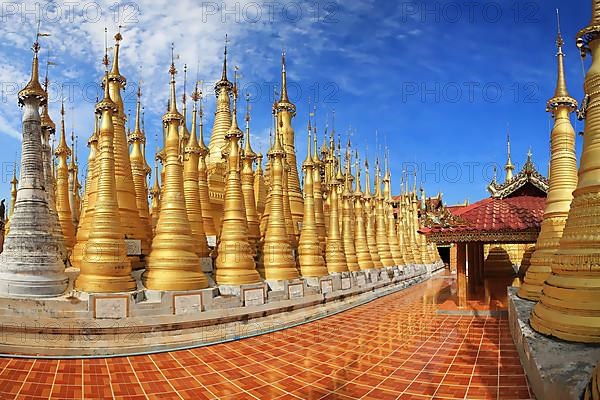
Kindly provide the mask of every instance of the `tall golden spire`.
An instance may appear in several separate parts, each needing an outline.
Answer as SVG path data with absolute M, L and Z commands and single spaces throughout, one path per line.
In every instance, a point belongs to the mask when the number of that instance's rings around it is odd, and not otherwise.
M 136 196 L 136 206 L 139 212 L 141 221 L 145 230 L 148 238 L 152 238 L 152 228 L 148 204 L 148 191 L 146 177 L 146 162 L 143 149 L 146 139 L 141 127 L 141 81 L 138 85 L 136 106 L 135 125 L 134 129 L 129 136 L 129 142 L 131 145 L 131 152 L 129 156 L 131 166 L 133 182 Z
M 85 191 L 79 225 L 77 230 L 76 241 L 71 257 L 71 262 L 73 266 L 80 268 L 80 264 L 85 251 L 86 244 L 89 238 L 89 232 L 92 225 L 98 186 L 97 187 L 98 171 L 98 163 L 97 161 L 99 153 L 98 145 L 99 137 L 99 114 L 95 113 L 94 131 L 88 141 L 89 152 L 87 166 L 87 174 L 85 184 Z M 96 104 L 100 100 L 96 98 Z
M 71 146 L 73 153 L 68 167 L 69 177 L 69 202 L 71 210 L 71 214 L 74 227 L 77 231 L 78 222 L 79 223 L 81 207 L 81 198 L 79 192 L 81 188 L 78 178 L 78 171 L 77 146 L 76 137 L 72 128 L 71 135 Z
M 148 231 L 144 228 L 137 205 L 136 196 L 128 149 L 125 127 L 126 118 L 121 91 L 126 86 L 126 78 L 119 73 L 119 51 L 122 38 L 121 32 L 117 32 L 115 36 L 114 54 L 112 62 L 112 67 L 107 79 L 111 99 L 117 107 L 117 111 L 112 114 L 114 130 L 114 163 L 116 178 L 117 200 L 121 222 L 121 228 L 125 236 L 129 239 L 140 240 L 142 257 L 149 254 L 150 239 L 147 235 Z M 134 268 L 140 268 L 144 265 L 139 256 L 129 256 Z
M 194 249 L 197 255 L 202 258 L 209 257 L 210 250 L 209 250 L 205 232 L 199 186 L 199 174 L 198 170 L 201 151 L 197 138 L 197 103 L 200 98 L 197 84 L 192 96 L 194 102 L 192 118 L 192 133 L 187 132 L 188 140 L 183 150 L 184 160 L 183 181 L 186 210 L 194 241 Z M 183 127 L 182 132 L 186 132 L 187 128 Z M 185 125 L 185 116 L 183 121 Z
M 256 203 L 256 207 L 259 218 L 259 222 L 265 210 L 265 206 L 267 189 L 265 184 L 265 180 L 264 173 L 262 167 L 262 161 L 263 157 L 262 153 L 258 153 L 257 156 L 256 163 L 257 167 L 254 173 L 254 194 Z
M 356 188 L 353 194 L 354 202 L 354 216 L 355 222 L 354 239 L 356 252 L 357 262 L 361 270 L 368 270 L 374 268 L 374 264 L 369 250 L 366 232 L 363 203 L 363 193 L 361 189 L 360 174 L 359 164 L 360 166 L 359 156 L 357 150 L 356 155 L 355 171 L 356 169 Z
M 181 149 L 182 149 L 181 153 L 183 154 L 183 149 L 188 142 L 190 137 L 190 133 L 187 126 L 187 92 L 186 94 L 187 86 L 187 66 L 185 63 L 183 68 L 184 74 L 184 79 L 182 101 L 182 123 L 180 127 L 180 133 Z
M 245 209 L 240 172 L 240 148 L 239 141 L 244 136 L 237 122 L 237 85 L 234 85 L 233 96 L 233 113 L 230 127 L 225 136 L 229 146 L 227 153 L 228 161 L 225 185 L 224 212 L 220 238 L 218 245 L 216 263 L 216 282 L 220 285 L 236 285 L 260 282 L 260 277 L 256 269 L 256 264 L 254 258 L 255 250 L 251 245 L 248 235 L 248 224 Z
M 287 92 L 287 78 L 285 52 L 282 50 L 282 57 L 281 61 L 282 65 L 281 90 L 280 99 L 274 104 L 274 108 L 277 118 L 277 124 L 276 135 L 278 132 L 281 136 L 282 145 L 286 153 L 285 161 L 287 178 L 289 189 L 283 194 L 289 196 L 290 208 L 292 219 L 293 232 L 297 239 L 299 232 L 298 227 L 302 220 L 303 208 L 303 200 L 300 185 L 296 158 L 295 145 L 295 134 L 292 125 L 292 120 L 296 114 L 296 106 L 290 102 Z
M 222 156 L 221 152 L 226 145 L 225 136 L 231 125 L 230 99 L 233 89 L 233 84 L 227 78 L 227 48 L 228 38 L 226 34 L 225 40 L 223 66 L 221 79 L 215 85 L 215 92 L 217 99 L 217 103 L 214 122 L 209 145 L 210 153 L 208 162 L 209 167 L 213 167 L 217 164 L 222 163 Z
M 313 139 L 314 146 L 313 161 L 314 165 L 313 172 L 313 192 L 315 215 L 315 224 L 321 249 L 323 256 L 325 253 L 327 232 L 326 231 L 323 196 L 322 173 L 324 169 L 324 164 L 318 156 L 317 139 L 317 126 L 316 121 L 313 127 L 314 138 Z M 314 115 L 316 120 L 316 108 L 315 106 Z
M 151 205 L 150 213 L 153 235 L 154 237 L 156 225 L 158 221 L 160 210 L 160 189 L 159 178 L 158 159 L 159 158 L 155 157 L 154 172 L 154 182 L 152 188 L 150 189 Z
M 287 156 L 281 144 L 279 135 L 275 134 L 274 143 L 268 154 L 270 161 L 270 180 L 271 189 L 268 214 L 261 256 L 261 265 L 264 270 L 264 277 L 268 280 L 288 280 L 298 278 L 298 273 L 293 255 L 289 237 L 286 228 L 284 210 L 283 180 L 284 168 L 283 159 Z
M 396 265 L 391 253 L 390 250 L 388 238 L 388 232 L 386 231 L 384 197 L 381 188 L 381 182 L 379 160 L 376 160 L 375 185 L 375 199 L 376 207 L 375 211 L 376 219 L 376 235 L 377 247 L 381 261 L 384 267 L 390 267 Z
M 577 163 L 575 149 L 575 132 L 570 121 L 570 115 L 577 107 L 577 102 L 568 94 L 564 72 L 564 54 L 562 50 L 563 41 L 560 30 L 558 23 L 557 50 L 558 77 L 554 96 L 547 102 L 547 111 L 551 112 L 554 118 L 554 125 L 551 135 L 551 154 L 549 178 L 550 182 L 546 203 L 545 212 L 540 231 L 525 279 L 519 290 L 518 296 L 535 301 L 539 300 L 544 282 L 551 273 L 552 259 L 559 246 L 559 241 L 562 236 L 572 198 L 572 193 L 577 185 Z
M 212 205 L 210 201 L 208 178 L 208 170 L 206 160 L 209 154 L 209 150 L 204 141 L 204 125 L 203 120 L 204 116 L 203 112 L 202 91 L 198 91 L 199 99 L 199 138 L 198 143 L 200 150 L 200 154 L 198 168 L 198 185 L 202 211 L 202 215 L 204 223 L 204 231 L 206 235 L 215 236 L 217 235 L 217 229 L 216 229 L 212 214 Z
M 320 243 L 315 222 L 315 213 L 313 193 L 313 169 L 315 166 L 311 156 L 311 133 L 310 118 L 309 116 L 308 133 L 307 156 L 302 166 L 304 171 L 304 217 L 298 247 L 298 263 L 302 277 L 318 277 L 327 275 L 328 273 L 319 243 Z
M 510 137 L 510 133 L 508 127 L 507 128 L 507 159 L 506 163 L 504 167 L 506 173 L 505 176 L 505 182 L 506 182 L 510 181 L 513 177 L 513 172 L 515 168 L 511 160 L 511 150 Z
M 366 221 L 366 236 L 369 252 L 375 268 L 381 268 L 383 266 L 377 245 L 376 225 L 375 216 L 375 211 L 377 207 L 377 199 L 372 196 L 371 191 L 371 186 L 368 160 L 365 156 L 365 183 L 364 204 L 364 213 Z
M 251 149 L 250 126 L 250 99 L 248 94 L 246 95 L 245 134 L 244 149 L 242 155 L 242 159 L 241 184 L 245 207 L 246 216 L 248 228 L 248 238 L 254 254 L 258 251 L 258 243 L 260 239 L 259 219 L 256 207 L 256 201 L 254 193 L 254 177 L 253 164 L 256 159 L 256 153 Z
M 179 129 L 183 116 L 178 112 L 175 89 L 175 76 L 176 72 L 172 47 L 172 60 L 169 72 L 171 76 L 170 87 L 171 91 L 169 111 L 163 115 L 163 122 L 167 127 L 167 135 L 164 148 L 165 156 L 163 167 L 165 172 L 161 196 L 161 207 L 150 254 L 147 261 L 147 267 L 142 277 L 144 286 L 153 290 L 189 290 L 206 288 L 209 282 L 201 269 L 199 259 L 195 252 L 195 242 L 186 211 L 185 198 L 180 194 L 184 193 L 183 171 L 179 156 Z
M 351 174 L 350 167 L 350 162 L 349 143 L 348 143 L 345 160 L 345 165 L 344 184 L 342 190 L 342 202 L 343 206 L 342 219 L 342 235 L 344 251 L 347 265 L 349 271 L 356 271 L 360 270 L 355 249 L 354 214 L 352 185 L 349 179 Z
M 384 190 L 384 205 L 385 215 L 387 219 L 387 233 L 390 250 L 394 263 L 398 266 L 406 264 L 405 260 L 403 258 L 403 254 L 398 242 L 398 236 L 396 230 L 396 225 L 393 212 L 392 201 L 391 176 L 389 165 L 389 159 L 386 147 L 386 151 L 384 155 L 385 173 L 383 178 Z
M 329 224 L 327 241 L 326 246 L 326 258 L 327 268 L 330 273 L 337 273 L 349 271 L 344 251 L 343 241 L 340 234 L 339 226 L 338 189 L 340 182 L 333 173 L 328 182 L 329 188 L 329 194 L 328 198 L 330 206 L 329 209 Z
M 119 211 L 117 203 L 115 165 L 113 139 L 115 135 L 113 123 L 113 114 L 118 112 L 118 108 L 111 98 L 109 90 L 108 58 L 106 51 L 103 61 L 105 69 L 104 97 L 96 106 L 96 113 L 101 115 L 98 143 L 99 152 L 95 162 L 98 173 L 97 184 L 97 191 L 91 225 L 94 229 L 90 229 L 83 256 L 80 262 L 80 273 L 75 282 L 75 288 L 82 291 L 93 292 L 121 292 L 136 289 L 136 283 L 131 274 L 132 268 L 126 253 L 126 246 L 123 232 L 120 225 Z M 113 63 L 113 70 L 116 68 Z
M 68 170 L 67 159 L 72 153 L 66 142 L 65 125 L 65 121 L 64 98 L 61 105 L 61 131 L 58 145 L 55 150 L 54 154 L 58 159 L 58 165 L 56 171 L 57 175 L 56 177 L 57 193 L 56 206 L 59 219 L 65 241 L 65 247 L 70 254 L 75 244 L 75 228 L 72 221 L 71 208 L 69 201 L 69 174 Z

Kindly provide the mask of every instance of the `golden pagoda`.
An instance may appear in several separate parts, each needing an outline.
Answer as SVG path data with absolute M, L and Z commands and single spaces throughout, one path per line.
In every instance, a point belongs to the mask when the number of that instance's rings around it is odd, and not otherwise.
M 75 244 L 75 228 L 72 221 L 71 208 L 69 201 L 69 176 L 67 159 L 71 154 L 71 150 L 66 143 L 65 126 L 65 122 L 64 117 L 65 113 L 63 100 L 61 107 L 61 131 L 58 145 L 53 153 L 58 159 L 58 165 L 56 169 L 56 184 L 57 188 L 56 195 L 56 206 L 58 215 L 66 246 L 67 252 L 70 254 Z
M 360 270 L 355 249 L 354 216 L 353 202 L 354 196 L 352 185 L 350 178 L 351 174 L 350 167 L 350 148 L 348 142 L 345 159 L 345 167 L 344 182 L 342 194 L 342 202 L 343 206 L 342 219 L 342 236 L 344 252 L 348 270 L 353 272 Z
M 263 157 L 262 153 L 258 153 L 256 157 L 256 161 L 257 167 L 254 173 L 254 181 L 253 186 L 254 190 L 254 194 L 258 216 L 261 217 L 265 210 L 266 195 L 267 191 L 265 181 L 264 172 L 262 168 L 262 161 Z
M 315 216 L 315 207 L 313 181 L 314 176 L 313 169 L 315 166 L 311 154 L 311 131 L 310 118 L 309 116 L 308 133 L 307 156 L 302 166 L 304 173 L 304 209 L 303 213 L 304 217 L 301 230 L 298 248 L 298 263 L 302 277 L 317 277 L 326 276 L 328 273 L 322 253 Z
M 105 50 L 104 62 L 105 68 L 104 97 L 96 106 L 96 113 L 101 114 L 101 123 L 98 134 L 98 153 L 94 162 L 97 173 L 97 192 L 88 237 L 80 264 L 80 273 L 75 282 L 75 288 L 82 291 L 91 292 L 121 292 L 130 291 L 136 289 L 136 283 L 131 274 L 132 268 L 126 253 L 125 237 L 121 229 L 119 213 L 117 202 L 114 148 L 113 142 L 115 134 L 113 123 L 113 114 L 118 112 L 118 106 L 111 100 L 108 81 L 108 57 Z
M 249 95 L 246 95 L 245 136 L 244 147 L 242 155 L 241 185 L 245 207 L 245 211 L 248 229 L 248 238 L 254 254 L 258 251 L 258 243 L 260 239 L 259 219 L 256 207 L 256 201 L 254 195 L 254 175 L 253 164 L 257 157 L 255 152 L 251 149 L 250 126 L 250 114 Z
M 505 182 L 509 182 L 513 177 L 513 172 L 515 168 L 511 160 L 511 151 L 510 138 L 510 134 L 508 130 L 507 131 L 507 161 L 504 167 L 505 171 Z
M 519 290 L 518 295 L 523 298 L 538 301 L 544 282 L 551 272 L 552 259 L 559 246 L 559 242 L 562 235 L 572 198 L 572 193 L 577 187 L 577 163 L 575 149 L 575 132 L 570 121 L 570 114 L 577 109 L 577 102 L 569 95 L 565 81 L 563 43 L 560 27 L 557 36 L 557 43 L 558 76 L 554 96 L 548 101 L 546 110 L 552 113 L 554 120 L 554 126 L 551 133 L 551 154 L 549 178 L 550 182 L 544 217 L 539 234 L 524 281 Z
M 200 91 L 199 106 L 198 110 L 199 114 L 199 136 L 198 143 L 200 151 L 198 169 L 198 185 L 203 219 L 204 223 L 204 231 L 206 236 L 216 236 L 217 232 L 213 218 L 212 207 L 209 193 L 208 178 L 208 169 L 206 159 L 209 153 L 209 149 L 204 142 L 203 103 L 202 104 L 203 97 Z
M 391 178 L 388 155 L 386 148 L 385 161 L 385 171 L 383 179 L 383 185 L 384 189 L 383 193 L 384 199 L 384 212 L 387 219 L 387 235 L 391 254 L 395 265 L 400 266 L 406 264 L 403 258 L 402 251 L 399 245 L 395 220 L 393 212 L 393 208 L 391 204 L 392 200 Z
M 146 176 L 146 161 L 144 151 L 144 147 L 146 140 L 145 135 L 141 128 L 141 84 L 138 85 L 136 107 L 135 126 L 133 132 L 130 133 L 128 140 L 131 145 L 131 151 L 129 157 L 132 173 L 133 182 L 135 190 L 136 200 L 136 206 L 139 211 L 142 224 L 148 238 L 152 238 L 152 227 L 149 213 L 148 198 L 148 190 Z
M 368 159 L 365 159 L 365 192 L 363 197 L 364 201 L 364 215 L 366 222 L 366 240 L 370 255 L 374 265 L 374 268 L 379 268 L 383 267 L 379 252 L 377 245 L 376 226 L 375 228 L 376 223 L 375 218 L 376 200 L 371 193 L 371 185 L 370 180 Z
M 198 257 L 202 258 L 209 257 L 210 252 L 204 228 L 204 221 L 203 217 L 199 186 L 199 174 L 198 170 L 200 157 L 202 151 L 197 140 L 197 103 L 200 99 L 200 95 L 197 84 L 192 96 L 194 103 L 192 115 L 192 129 L 191 134 L 187 129 L 187 124 L 186 117 L 183 115 L 183 124 L 184 128 L 180 130 L 184 133 L 183 141 L 187 135 L 187 140 L 183 149 L 183 176 L 184 194 L 186 210 L 194 241 L 193 247 Z
M 76 236 L 76 242 L 70 259 L 71 263 L 74 267 L 80 268 L 80 264 L 83 257 L 90 230 L 93 220 L 93 216 L 97 191 L 98 170 L 96 161 L 99 152 L 98 145 L 100 124 L 99 123 L 99 114 L 95 113 L 94 131 L 88 141 L 89 152 L 87 166 L 87 174 L 85 184 L 85 191 L 83 201 L 82 210 Z
M 160 193 L 161 191 L 159 181 L 158 158 L 155 158 L 154 173 L 154 182 L 152 187 L 150 190 L 151 204 L 150 215 L 153 233 L 153 238 L 155 233 L 155 229 L 158 221 L 160 210 Z
M 283 191 L 284 171 L 284 165 L 283 160 L 287 156 L 281 144 L 280 135 L 276 133 L 273 145 L 269 151 L 268 156 L 270 160 L 270 192 L 267 205 L 268 209 L 268 219 L 266 225 L 262 248 L 260 265 L 264 270 L 263 275 L 266 280 L 289 280 L 298 278 L 298 272 L 290 243 L 290 237 L 286 229 L 286 224 L 284 212 L 284 195 Z
M 410 230 L 412 237 L 412 243 L 411 247 L 414 258 L 416 264 L 424 264 L 426 260 L 423 260 L 422 247 L 420 240 L 420 236 L 421 236 L 418 232 L 419 227 L 418 218 L 418 213 L 417 209 L 418 203 L 416 188 L 416 172 L 415 175 L 413 190 L 410 194 L 408 199 L 409 201 L 409 208 L 410 212 L 409 217 L 411 225 Z
M 403 258 L 407 264 L 417 264 L 412 251 L 412 245 L 410 229 L 410 216 L 408 204 L 409 191 L 408 190 L 408 176 L 405 180 L 406 184 L 406 188 L 403 184 L 403 190 L 399 203 L 398 233 L 399 237 L 399 243 L 401 243 L 401 247 Z
M 126 86 L 126 78 L 119 73 L 119 52 L 122 36 L 119 31 L 115 36 L 114 54 L 111 69 L 108 76 L 108 85 L 111 99 L 117 105 L 117 112 L 113 113 L 114 137 L 113 143 L 114 147 L 115 172 L 116 180 L 117 200 L 121 222 L 121 227 L 126 239 L 140 240 L 141 250 L 141 255 L 146 256 L 149 252 L 149 237 L 147 237 L 148 230 L 143 225 L 137 205 L 136 197 L 125 131 L 125 115 L 121 91 Z M 143 264 L 138 255 L 129 255 L 134 268 L 140 268 Z
M 71 140 L 72 156 L 68 168 L 68 173 L 69 177 L 68 181 L 69 193 L 69 201 L 73 225 L 76 231 L 80 219 L 81 201 L 80 192 L 81 186 L 78 179 L 78 164 L 76 144 L 76 139 L 73 129 L 71 135 Z
M 589 25 L 577 33 L 577 43 L 583 57 L 591 53 L 592 63 L 586 74 L 584 84 L 587 101 L 580 111 L 585 120 L 582 151 L 578 173 L 578 182 L 570 208 L 563 234 L 551 265 L 552 272 L 545 281 L 539 303 L 534 307 L 530 319 L 531 327 L 541 333 L 551 335 L 564 340 L 591 343 L 600 343 L 600 270 L 594 266 L 600 265 L 600 221 L 597 217 L 600 213 L 600 172 L 597 160 L 600 159 L 600 112 L 598 105 L 600 86 L 600 0 L 594 0 L 592 4 L 592 19 Z M 571 99 L 567 97 L 556 101 L 571 103 Z
M 292 121 L 296 114 L 296 106 L 292 103 L 288 97 L 285 52 L 282 52 L 281 92 L 279 100 L 274 105 L 274 111 L 277 117 L 278 132 L 282 135 L 282 145 L 286 154 L 285 163 L 287 167 L 283 168 L 288 179 L 284 178 L 284 186 L 287 180 L 288 190 L 284 190 L 284 196 L 289 196 L 290 212 L 291 212 L 293 232 L 297 239 L 299 235 L 299 225 L 302 221 L 303 215 L 303 201 L 302 192 L 300 188 L 299 176 L 297 166 L 295 147 L 295 136 Z
M 338 199 L 338 187 L 340 184 L 337 174 L 332 174 L 328 180 L 328 200 L 330 205 L 329 210 L 329 224 L 327 241 L 326 246 L 326 263 L 329 273 L 336 273 L 347 272 L 349 271 L 344 251 L 343 241 L 341 237 L 339 226 L 340 226 L 339 218 Z
M 356 171 L 356 188 L 353 194 L 354 200 L 354 214 L 355 224 L 354 237 L 357 260 L 360 269 L 365 270 L 374 269 L 374 264 L 369 250 L 366 232 L 365 217 L 363 205 L 364 201 L 363 197 L 363 193 L 361 189 L 360 177 L 359 160 L 358 152 L 357 150 L 355 167 Z
M 154 290 L 190 290 L 206 288 L 209 282 L 201 269 L 200 261 L 195 252 L 196 245 L 186 211 L 185 199 L 182 195 L 184 191 L 183 170 L 179 152 L 179 128 L 182 121 L 182 116 L 178 111 L 175 90 L 175 77 L 176 71 L 172 54 L 172 60 L 169 72 L 171 76 L 170 87 L 171 91 L 170 100 L 170 109 L 163 117 L 163 124 L 167 125 L 167 134 L 164 149 L 164 159 L 163 163 L 164 177 L 161 195 L 159 219 L 157 223 L 150 253 L 148 257 L 146 270 L 142 276 L 143 283 L 146 288 Z
M 209 192 L 211 204 L 210 210 L 217 232 L 214 233 L 207 231 L 207 234 L 218 234 L 222 226 L 221 221 L 223 217 L 224 208 L 224 193 L 225 183 L 224 178 L 227 172 L 226 162 L 223 161 L 223 156 L 222 152 L 226 145 L 226 136 L 231 126 L 232 122 L 230 103 L 232 94 L 233 85 L 227 78 L 227 47 L 228 39 L 226 34 L 225 40 L 224 57 L 221 79 L 215 85 L 215 93 L 217 100 L 214 122 L 209 144 L 209 154 L 207 158 Z
M 317 234 L 322 254 L 325 255 L 327 232 L 326 234 L 326 229 L 324 211 L 322 175 L 324 171 L 324 162 L 318 157 L 317 138 L 317 129 L 316 124 L 313 127 L 314 139 L 313 137 L 314 145 L 314 150 L 312 160 L 314 164 L 313 171 L 313 192 L 315 220 L 315 225 L 317 230 Z
M 224 213 L 220 236 L 217 251 L 215 279 L 218 285 L 235 285 L 248 284 L 260 282 L 260 277 L 256 269 L 256 264 L 254 259 L 255 249 L 249 239 L 248 229 L 242 187 L 240 168 L 241 151 L 239 142 L 244 135 L 238 126 L 237 117 L 237 79 L 234 79 L 233 94 L 233 113 L 230 127 L 225 136 L 229 148 L 226 152 L 228 159 L 227 174 L 225 182 Z
M 388 238 L 388 233 L 386 228 L 385 205 L 385 200 L 381 188 L 381 181 L 379 164 L 379 160 L 376 161 L 375 178 L 375 195 L 374 199 L 375 203 L 375 229 L 377 248 L 383 267 L 391 267 L 396 265 L 391 253 Z

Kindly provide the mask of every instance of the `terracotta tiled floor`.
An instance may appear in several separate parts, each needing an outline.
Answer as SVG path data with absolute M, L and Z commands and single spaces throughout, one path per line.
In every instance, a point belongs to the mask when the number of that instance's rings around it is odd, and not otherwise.
M 56 360 L 0 359 L 0 399 L 90 398 L 169 399 L 433 399 L 530 399 L 530 393 L 505 319 L 486 317 L 435 315 L 436 303 L 429 300 L 449 285 L 445 279 L 434 279 L 405 291 L 393 294 L 365 305 L 318 321 L 275 333 L 218 345 L 174 352 L 141 356 L 77 360 Z

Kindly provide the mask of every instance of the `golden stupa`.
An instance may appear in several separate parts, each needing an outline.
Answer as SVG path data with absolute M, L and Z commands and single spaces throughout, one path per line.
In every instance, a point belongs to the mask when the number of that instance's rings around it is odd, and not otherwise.
M 547 103 L 547 111 L 551 112 L 554 118 L 554 126 L 551 133 L 551 154 L 549 178 L 550 182 L 545 211 L 540 233 L 523 282 L 518 293 L 521 298 L 537 301 L 541 293 L 544 282 L 551 272 L 552 259 L 559 246 L 559 242 L 562 235 L 573 196 L 571 196 L 577 185 L 577 163 L 575 149 L 575 132 L 570 120 L 570 115 L 577 107 L 577 103 L 569 94 L 566 86 L 564 66 L 563 40 L 559 29 L 556 42 L 558 50 L 557 54 L 558 66 L 557 81 L 554 95 Z
M 344 181 L 342 195 L 342 202 L 343 206 L 342 217 L 342 236 L 344 252 L 346 259 L 347 267 L 349 271 L 360 271 L 355 248 L 354 215 L 353 203 L 354 197 L 352 184 L 350 178 L 351 174 L 350 165 L 350 155 L 349 142 L 348 144 L 345 157 L 345 168 Z
M 366 221 L 366 240 L 370 255 L 375 268 L 379 268 L 383 267 L 380 255 L 377 247 L 376 224 L 375 218 L 376 200 L 371 193 L 371 188 L 368 159 L 365 159 L 365 192 L 363 197 L 364 203 L 364 217 Z
M 65 242 L 66 249 L 70 254 L 75 244 L 75 228 L 72 220 L 71 207 L 69 201 L 69 176 L 67 158 L 73 153 L 66 143 L 65 126 L 65 120 L 64 99 L 61 106 L 61 129 L 59 143 L 54 152 L 55 155 L 58 159 L 58 164 L 56 168 L 56 207 Z
M 98 134 L 98 153 L 94 162 L 97 173 L 97 192 L 95 196 L 94 209 L 91 219 L 89 233 L 80 263 L 80 273 L 75 282 L 75 288 L 82 291 L 93 292 L 119 292 L 130 291 L 136 289 L 136 283 L 131 275 L 132 267 L 126 253 L 125 237 L 121 229 L 119 211 L 117 203 L 114 149 L 113 139 L 115 135 L 113 123 L 113 114 L 118 112 L 118 108 L 111 98 L 108 83 L 108 57 L 105 52 L 104 60 L 105 70 L 104 97 L 96 106 L 96 113 L 101 114 L 101 123 Z
M 377 248 L 383 267 L 391 267 L 396 265 L 391 253 L 388 238 L 388 234 L 386 225 L 385 206 L 385 200 L 382 191 L 381 186 L 379 162 L 377 159 L 376 163 L 375 174 L 375 195 L 374 199 L 375 205 L 375 232 Z
M 330 273 L 340 273 L 349 271 L 345 256 L 343 242 L 340 231 L 340 227 L 338 203 L 338 187 L 340 184 L 337 174 L 332 173 L 328 180 L 328 201 L 330 205 L 329 210 L 329 224 L 327 241 L 326 246 L 326 262 L 327 268 Z
M 187 140 L 183 149 L 183 163 L 184 167 L 183 174 L 184 195 L 187 214 L 192 232 L 192 236 L 194 240 L 194 249 L 199 258 L 203 258 L 208 257 L 210 252 L 208 245 L 204 227 L 204 223 L 199 185 L 199 168 L 200 155 L 202 151 L 198 142 L 197 133 L 197 103 L 200 98 L 197 85 L 192 95 L 194 103 L 192 114 L 192 131 L 187 133 Z M 187 124 L 185 116 L 183 118 L 183 127 Z M 181 130 L 187 131 L 187 127 Z
M 250 99 L 248 94 L 246 100 L 245 130 L 244 145 L 242 156 L 241 184 L 245 207 L 245 211 L 248 228 L 248 238 L 254 254 L 258 252 L 258 243 L 260 239 L 259 217 L 256 207 L 256 200 L 254 196 L 254 174 L 253 165 L 257 157 L 251 146 L 250 129 Z
M 139 211 L 143 227 L 146 231 L 146 237 L 152 238 L 152 226 L 149 213 L 148 198 L 148 192 L 146 176 L 146 161 L 144 152 L 144 148 L 146 140 L 145 135 L 141 128 L 141 84 L 138 85 L 136 106 L 135 125 L 134 130 L 129 135 L 128 140 L 131 146 L 131 151 L 129 157 L 136 197 L 136 204 Z
M 302 166 L 304 173 L 304 206 L 303 219 L 298 248 L 298 263 L 302 277 L 318 277 L 327 275 L 328 273 L 319 243 L 320 241 L 316 224 L 316 218 L 313 183 L 314 174 L 312 170 L 316 167 L 311 155 L 312 151 L 311 146 L 311 126 L 309 117 L 308 132 L 307 156 Z
M 179 130 L 183 117 L 178 111 L 175 90 L 175 78 L 176 70 L 173 60 L 170 68 L 171 82 L 170 109 L 163 117 L 163 122 L 167 127 L 167 133 L 164 148 L 164 159 L 163 163 L 164 177 L 162 184 L 159 219 L 157 223 L 150 253 L 148 257 L 146 270 L 142 276 L 142 282 L 146 288 L 154 290 L 189 290 L 205 288 L 209 285 L 207 279 L 200 267 L 200 261 L 195 251 L 196 244 L 188 218 L 184 195 L 183 168 L 179 153 L 180 147 Z
M 256 264 L 254 259 L 255 253 L 248 236 L 248 225 L 246 217 L 242 187 L 240 166 L 241 156 L 240 141 L 244 134 L 237 124 L 237 82 L 234 82 L 233 91 L 233 113 L 230 127 L 225 137 L 229 147 L 227 151 L 227 175 L 225 181 L 224 211 L 220 237 L 217 250 L 215 281 L 220 285 L 236 285 L 256 283 L 260 281 L 260 277 L 256 269 Z
M 365 215 L 363 206 L 364 200 L 360 180 L 359 157 L 357 151 L 356 156 L 355 170 L 356 168 L 356 188 L 353 194 L 354 200 L 354 216 L 355 222 L 354 237 L 357 260 L 360 270 L 366 270 L 373 269 L 374 265 L 368 245 L 367 235 L 366 234 Z
M 597 161 L 600 157 L 600 111 L 598 104 L 600 89 L 600 1 L 596 0 L 592 4 L 592 19 L 589 25 L 577 33 L 577 41 L 582 57 L 591 54 L 592 62 L 585 77 L 585 91 L 589 97 L 586 105 L 581 112 L 585 119 L 582 151 L 578 173 L 578 182 L 559 246 L 551 265 L 552 272 L 545 281 L 539 301 L 533 309 L 530 320 L 532 328 L 541 333 L 552 335 L 565 340 L 594 343 L 600 342 L 600 270 L 594 266 L 600 265 L 600 188 L 600 167 Z

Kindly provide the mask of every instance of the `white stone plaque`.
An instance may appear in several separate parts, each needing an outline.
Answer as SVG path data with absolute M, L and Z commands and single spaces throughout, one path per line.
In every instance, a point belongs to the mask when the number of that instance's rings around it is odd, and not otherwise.
M 375 283 L 376 282 L 378 281 L 378 277 L 379 275 L 377 271 L 375 270 L 371 270 L 370 272 L 371 282 Z
M 96 297 L 94 302 L 95 308 L 95 319 L 119 319 L 127 317 L 128 309 L 128 296 L 121 296 L 117 297 Z
M 342 279 L 341 277 L 341 288 L 342 290 L 346 290 L 351 288 L 351 278 L 347 277 L 343 277 Z
M 174 303 L 174 314 L 178 315 L 182 314 L 186 314 L 197 313 L 202 311 L 202 304 L 201 293 L 195 294 L 190 294 L 182 295 L 184 294 L 179 294 L 174 295 L 173 299 Z
M 245 306 L 261 305 L 265 303 L 264 294 L 264 288 L 257 288 L 255 289 L 246 289 L 243 291 L 244 303 Z
M 333 290 L 333 283 L 331 279 L 326 279 L 328 280 L 323 280 L 320 282 L 321 292 L 322 294 L 331 293 Z
M 132 256 L 141 255 L 141 240 L 137 239 L 125 239 L 126 248 L 127 254 L 128 256 Z
M 208 246 L 213 248 L 216 247 L 216 241 L 217 243 L 216 236 L 217 235 L 207 235 L 207 240 Z
M 304 295 L 304 286 L 301 282 L 296 284 L 292 284 L 288 285 L 288 291 L 289 299 L 302 298 Z
M 362 274 L 357 276 L 357 282 L 358 286 L 365 286 L 366 284 L 366 279 L 365 275 Z

